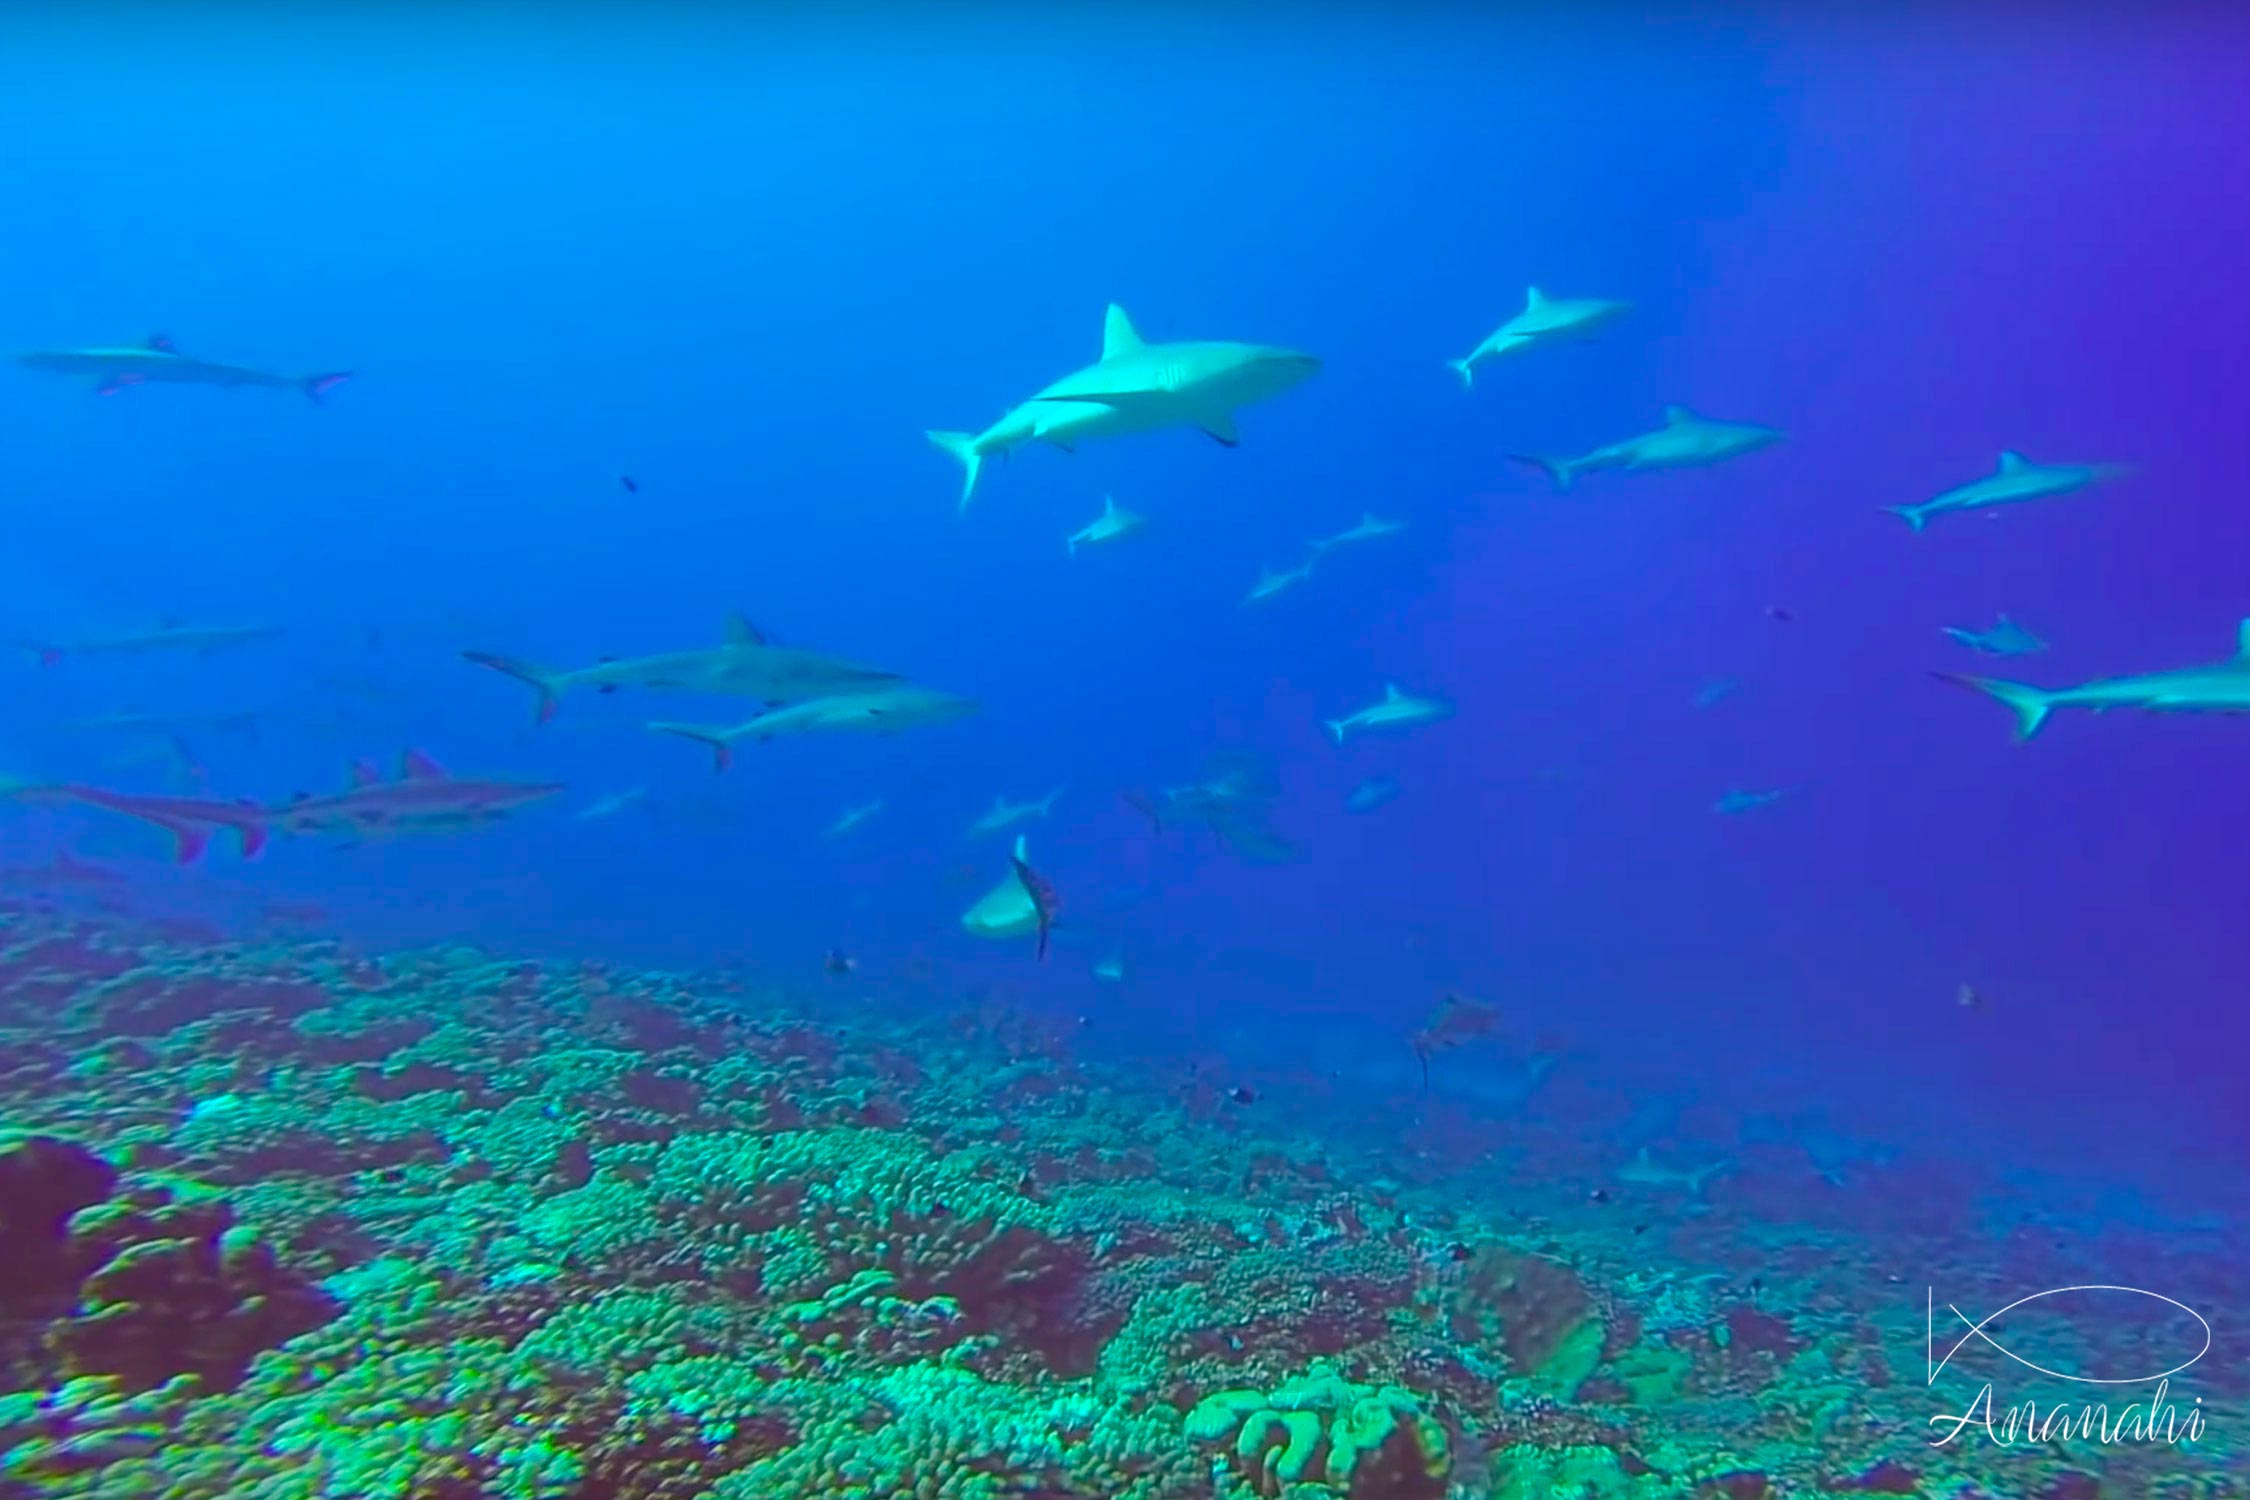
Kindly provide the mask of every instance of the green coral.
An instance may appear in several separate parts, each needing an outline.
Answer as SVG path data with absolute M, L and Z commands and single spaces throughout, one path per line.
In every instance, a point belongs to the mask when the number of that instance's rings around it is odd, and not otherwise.
M 1444 1427 L 1426 1412 L 1413 1394 L 1395 1385 L 1371 1386 L 1349 1381 L 1330 1367 L 1319 1364 L 1267 1392 L 1245 1389 L 1222 1390 L 1204 1398 L 1188 1414 L 1182 1428 L 1188 1439 L 1223 1444 L 1241 1481 L 1258 1496 L 1309 1495 L 1402 1497 L 1441 1494 L 1450 1466 L 1450 1446 Z

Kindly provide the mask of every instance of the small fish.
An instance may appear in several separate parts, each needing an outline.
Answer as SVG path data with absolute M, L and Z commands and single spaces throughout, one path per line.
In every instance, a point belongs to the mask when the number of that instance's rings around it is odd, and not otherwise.
M 1785 606 L 1777 605 L 1768 605 L 1764 612 L 1768 618 L 1778 623 L 1789 624 L 1795 623 L 1797 618 L 1794 612 Z
M 1985 1005 L 1985 998 L 1970 982 L 1962 981 L 1957 988 L 1956 1001 L 1958 1007 L 1972 1009 L 1982 1009 Z
M 1712 707 L 1739 691 L 1742 683 L 1736 678 L 1721 678 L 1708 683 L 1698 690 L 1693 701 L 1694 707 L 1700 710 Z
M 857 962 L 839 949 L 832 948 L 825 957 L 823 964 L 825 972 L 832 976 L 840 977 L 847 976 L 854 972 L 858 966 Z
M 1943 633 L 1956 642 L 1981 654 L 1996 656 L 2014 656 L 2040 653 L 2049 648 L 2045 641 L 2012 620 L 2008 615 L 2002 614 L 1990 629 L 1982 631 L 1953 627 L 1942 627 Z
M 629 494 L 639 494 L 640 486 L 636 479 L 629 475 L 619 475 L 619 482 L 622 488 Z
M 1246 1085 L 1237 1085 L 1227 1090 L 1227 1097 L 1233 1102 L 1239 1105 L 1249 1105 L 1255 1103 L 1258 1097 L 1254 1090 Z
M 1719 797 L 1713 805 L 1713 812 L 1722 816 L 1738 816 L 1778 801 L 1787 795 L 1787 789 L 1745 790 L 1731 789 Z
M 1611 1201 L 1611 1195 L 1606 1188 L 1598 1187 L 1589 1192 L 1589 1199 L 1596 1203 L 1606 1204 Z

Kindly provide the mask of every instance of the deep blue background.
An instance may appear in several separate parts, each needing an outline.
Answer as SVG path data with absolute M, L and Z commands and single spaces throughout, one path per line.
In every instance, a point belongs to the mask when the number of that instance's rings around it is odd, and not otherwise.
M 2220 658 L 2250 605 L 2242 447 L 2250 189 L 2237 28 L 2203 11 L 2108 27 L 2070 16 L 1823 20 L 1320 10 L 1226 21 L 1179 10 L 871 12 L 814 23 L 739 12 L 368 8 L 312 25 L 259 9 L 26 9 L 0 17 L 0 345 L 33 349 L 168 333 L 192 353 L 278 368 L 358 370 L 321 410 L 281 393 L 151 389 L 98 401 L 60 378 L 0 371 L 6 527 L 0 634 L 44 639 L 132 630 L 161 615 L 284 623 L 287 642 L 216 658 L 5 667 L 2 747 L 17 773 L 159 785 L 55 723 L 132 704 L 271 709 L 258 740 L 197 742 L 219 792 L 265 796 L 333 785 L 346 758 L 417 743 L 460 769 L 568 779 L 574 804 L 645 783 L 665 811 L 586 824 L 552 808 L 471 840 L 338 851 L 298 845 L 174 874 L 132 824 L 24 812 L 0 831 L 25 860 L 67 838 L 182 891 L 323 903 L 347 932 L 755 969 L 808 985 L 831 944 L 859 955 L 870 1005 L 938 1004 L 980 986 L 1085 1015 L 1119 1045 L 1181 1029 L 1276 1069 L 1353 1024 L 1401 1078 L 1404 1036 L 1448 987 L 1495 999 L 1517 1037 L 1568 1035 L 1625 1096 L 1669 1081 L 1729 1110 L 1827 1105 L 1840 1120 L 2065 1173 L 2113 1168 L 2198 1197 L 2240 1186 L 2175 1164 L 2240 1160 L 2250 725 L 2071 714 L 2019 747 L 2001 710 L 1928 679 L 1976 664 L 1938 632 L 2010 612 L 2055 643 L 2020 669 L 2039 683 Z M 983 698 L 980 720 L 893 742 L 790 743 L 748 751 L 724 781 L 643 717 L 738 718 L 742 704 L 578 697 L 534 731 L 527 691 L 457 661 L 468 645 L 561 664 L 711 641 L 734 606 L 774 631 Z M 992 465 L 966 518 L 924 427 L 973 428 L 1095 354 L 1111 299 L 1153 339 L 1236 336 L 1318 352 L 1318 380 L 1242 415 L 1239 451 L 1170 433 Z M 1273 755 L 1304 861 L 1272 869 L 1150 844 L 1116 790 L 1183 780 L 1221 746 Z M 1027 797 L 1071 787 L 1032 849 L 1070 901 L 1070 946 L 1046 969 L 960 933 L 957 911 L 1001 873 L 1001 845 L 961 833 L 996 793 Z M 1709 472 L 1595 478 L 1555 500 L 1503 455 L 1588 447 L 1652 425 L 1665 402 L 1790 429 L 1789 444 Z M 1912 534 L 1879 511 L 1987 472 L 2000 448 L 2139 466 L 2107 491 Z M 1601 342 L 1486 365 L 1466 396 L 1443 366 L 1520 305 L 1525 283 L 1638 304 Z M 1394 681 L 1459 701 L 1449 724 L 1337 752 L 1316 729 Z M 1330 558 L 1308 587 L 1244 610 L 1250 580 L 1368 509 L 1413 520 L 1408 535 Z M 1153 523 L 1132 545 L 1070 561 L 1061 546 L 1110 493 Z M 1340 801 L 1367 774 L 1397 775 L 1405 795 L 1364 819 Z M 847 843 L 819 839 L 837 811 L 876 795 L 892 806 Z M 1711 811 L 1730 787 L 1793 789 L 1741 819 Z M 1135 982 L 1102 988 L 1086 966 L 1121 941 Z M 1742 691 L 1699 711 L 1698 688 L 1731 676 Z

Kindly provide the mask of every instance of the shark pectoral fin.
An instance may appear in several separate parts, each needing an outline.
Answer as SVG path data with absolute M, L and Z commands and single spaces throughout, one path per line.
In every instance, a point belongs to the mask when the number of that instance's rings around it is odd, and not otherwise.
M 2237 660 L 2250 661 L 2250 618 L 2246 618 L 2238 625 L 2238 643 Z
M 1239 437 L 1231 416 L 1226 414 L 1217 414 L 1197 420 L 1196 424 L 1203 432 L 1221 445 L 1231 448 L 1239 446 Z

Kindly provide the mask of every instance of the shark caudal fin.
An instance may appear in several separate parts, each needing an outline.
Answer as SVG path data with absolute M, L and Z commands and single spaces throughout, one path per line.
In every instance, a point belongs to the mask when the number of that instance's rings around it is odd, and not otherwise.
M 1907 521 L 1914 532 L 1918 534 L 1924 530 L 1927 524 L 1927 516 L 1921 507 L 1912 505 L 1880 507 L 1886 513 L 1896 515 Z
M 325 394 L 331 389 L 348 381 L 353 378 L 353 372 L 346 371 L 316 373 L 299 378 L 296 382 L 298 388 L 314 405 L 322 404 Z
M 544 724 L 554 716 L 558 702 L 552 674 L 523 662 L 488 652 L 466 650 L 461 653 L 464 659 L 514 678 L 533 687 L 539 695 L 535 716 L 535 723 Z
M 650 721 L 646 726 L 649 730 L 692 740 L 710 746 L 714 753 L 714 773 L 724 773 L 731 765 L 733 757 L 731 744 L 722 729 L 675 721 Z
M 1347 727 L 1346 720 L 1326 720 L 1322 723 L 1332 737 L 1334 743 L 1340 746 L 1345 742 Z
M 1446 360 L 1446 366 L 1458 374 L 1464 389 L 1473 389 L 1473 359 Z
M 963 484 L 956 510 L 965 510 L 971 498 L 981 469 L 982 455 L 977 448 L 974 435 L 960 432 L 931 430 L 925 433 L 932 444 L 953 457 L 964 466 Z
M 2055 695 L 2045 690 L 2017 683 L 1956 673 L 1938 673 L 1940 679 L 1979 690 L 2000 701 L 2012 710 L 2016 717 L 2016 738 L 2020 741 L 2029 739 L 2038 732 L 2055 706 Z
M 1575 473 L 1571 460 L 1531 454 L 1510 454 L 1509 459 L 1519 464 L 1536 468 L 1545 473 L 1556 493 L 1567 493 L 1571 488 Z

